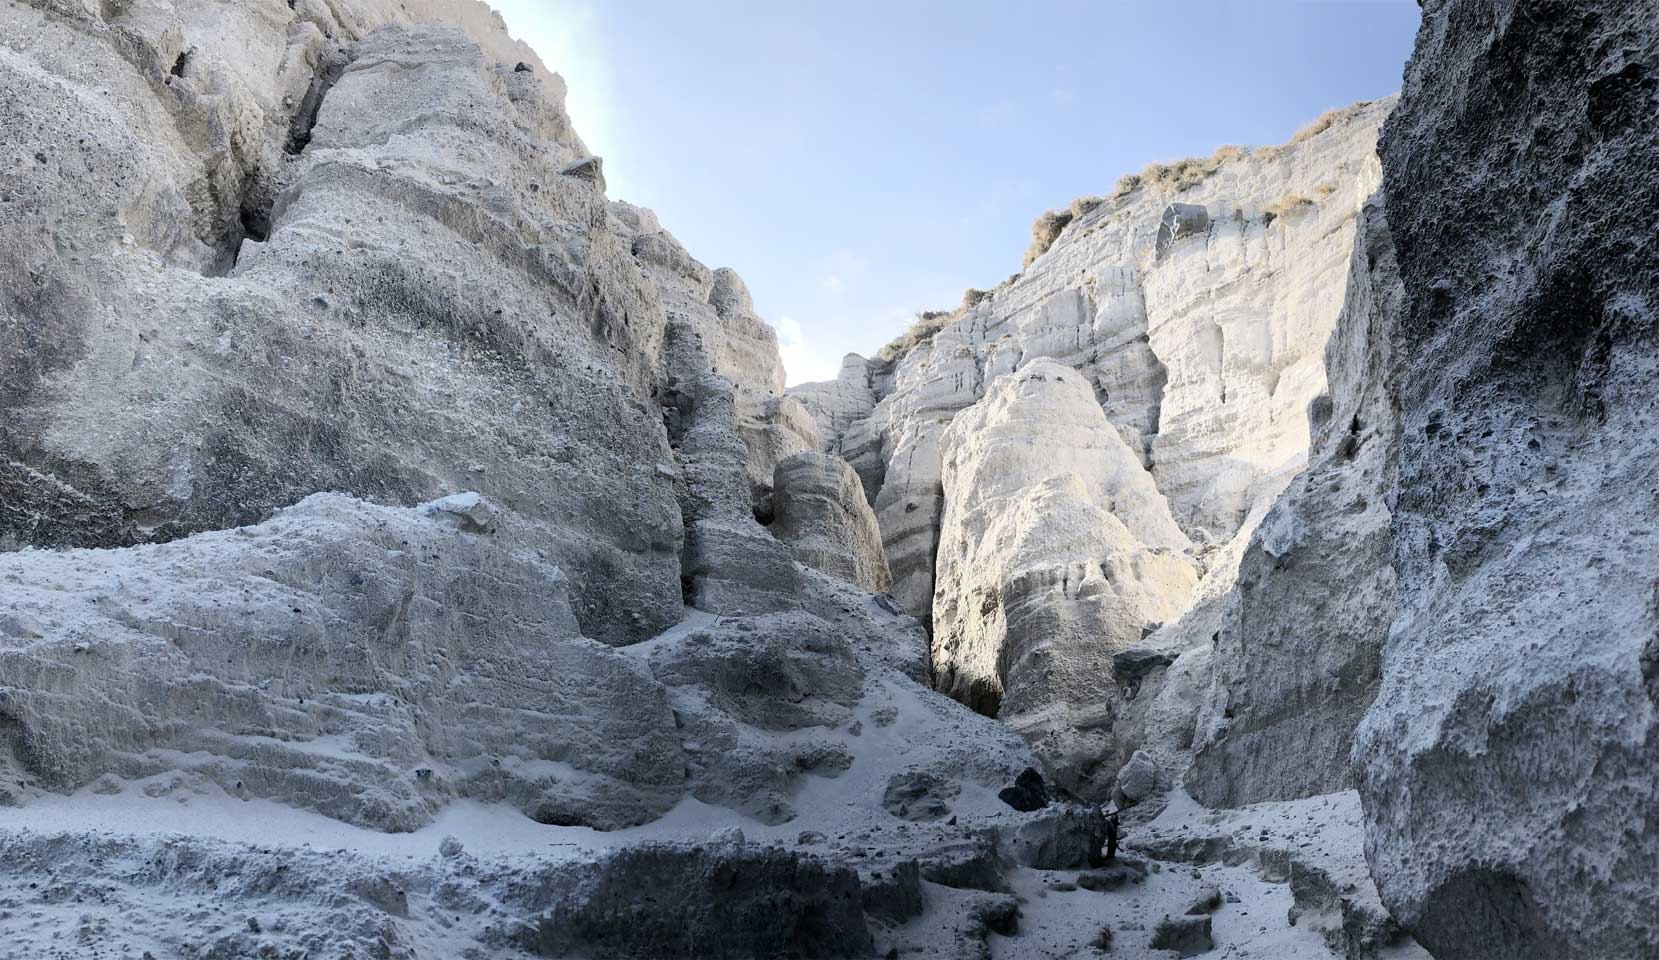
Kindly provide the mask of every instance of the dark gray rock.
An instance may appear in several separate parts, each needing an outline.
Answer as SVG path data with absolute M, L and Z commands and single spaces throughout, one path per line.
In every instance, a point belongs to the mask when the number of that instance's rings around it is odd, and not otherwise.
M 1186 912 L 1189 915 L 1200 915 L 1212 912 L 1220 907 L 1223 901 L 1220 888 L 1215 884 L 1205 884 L 1198 892 L 1193 899 Z
M 1084 889 L 1094 891 L 1108 891 L 1120 889 L 1124 886 L 1143 882 L 1148 874 L 1148 867 L 1144 862 L 1134 858 L 1120 857 L 1102 867 L 1080 873 L 1077 879 L 1078 886 Z
M 1207 208 L 1201 205 L 1182 203 L 1171 203 L 1163 210 L 1155 242 L 1155 257 L 1161 260 L 1177 240 L 1206 233 L 1210 226 L 1210 218 Z
M 1052 804 L 1022 822 L 999 829 L 999 849 L 1014 863 L 1039 869 L 1069 869 L 1098 866 L 1102 863 L 1106 833 L 1105 818 L 1099 808 L 1080 804 Z
M 855 870 L 775 847 L 735 846 L 706 847 L 662 844 L 626 848 L 606 858 L 596 866 L 550 873 L 529 899 L 545 904 L 543 918 L 524 936 L 524 945 L 544 955 L 590 954 L 599 957 L 864 957 L 874 950 L 865 922 L 861 886 Z
M 898 925 L 922 914 L 926 905 L 921 883 L 920 868 L 917 859 L 903 859 L 884 863 L 868 864 L 859 870 L 863 907 L 866 914 Z
M 1152 948 L 1173 951 L 1181 957 L 1192 957 L 1214 950 L 1211 919 L 1207 916 L 1197 917 L 1192 916 L 1166 917 L 1156 925 L 1150 944 Z
M 982 890 L 992 892 L 1009 892 L 1009 885 L 1003 873 L 1003 864 L 995 849 L 994 836 L 978 835 L 967 839 L 938 844 L 924 851 L 919 858 L 923 878 L 931 882 L 955 888 Z
M 883 806 L 896 817 L 910 821 L 938 820 L 950 814 L 949 801 L 958 795 L 961 788 L 959 782 L 941 777 L 925 771 L 907 771 L 891 778 L 883 794 Z
M 1384 194 L 1407 297 L 1397 336 L 1401 433 L 1393 544 L 1400 607 L 1382 650 L 1382 684 L 1355 742 L 1370 864 L 1385 903 L 1434 955 L 1445 959 L 1651 956 L 1659 935 L 1659 790 L 1659 498 L 1659 439 L 1652 416 L 1659 403 L 1654 319 L 1659 290 L 1652 211 L 1659 208 L 1659 23 L 1650 4 L 1615 0 L 1442 0 L 1427 4 L 1401 97 L 1383 139 Z
M 1048 804 L 1049 796 L 1041 775 L 1035 768 L 1027 768 L 1016 779 L 1015 784 L 1000 791 L 998 795 L 1000 799 L 1011 807 L 1022 812 L 1031 812 L 1039 809 Z

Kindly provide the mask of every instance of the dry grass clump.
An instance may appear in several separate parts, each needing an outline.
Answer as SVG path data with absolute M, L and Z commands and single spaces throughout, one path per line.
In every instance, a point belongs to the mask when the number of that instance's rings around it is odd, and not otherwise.
M 995 291 L 967 288 L 964 293 L 959 307 L 955 311 L 937 310 L 920 311 L 904 334 L 885 345 L 877 352 L 878 359 L 887 362 L 893 362 L 917 346 L 929 342 L 940 330 L 960 319 L 978 304 L 994 296 Z M 1020 275 L 1015 274 L 998 287 L 1005 286 Z
M 1132 192 L 1141 186 L 1141 177 L 1137 174 L 1126 174 L 1117 181 L 1114 190 L 1109 199 L 1115 200 Z
M 1295 133 L 1289 142 L 1291 144 L 1299 144 L 1323 132 L 1337 123 L 1347 120 L 1369 105 L 1373 101 L 1358 101 L 1348 106 L 1329 110 L 1322 114 L 1310 124 Z
M 1164 189 L 1179 192 L 1197 185 L 1219 168 L 1219 163 L 1213 163 L 1207 158 L 1186 158 L 1170 164 L 1150 164 L 1141 171 L 1141 183 Z
M 1280 159 L 1286 152 L 1286 147 L 1282 145 L 1270 145 L 1257 148 L 1254 152 L 1254 156 L 1257 160 L 1265 162 L 1271 162 Z
M 878 353 L 878 358 L 883 361 L 892 362 L 901 357 L 917 346 L 928 342 L 942 329 L 957 318 L 961 312 L 943 311 L 920 311 L 904 334 L 883 346 Z
M 1032 241 L 1022 259 L 1022 270 L 1048 251 L 1067 225 L 1074 219 L 1074 214 L 1069 210 L 1063 211 L 1046 211 L 1033 222 L 1032 233 Z
M 1304 195 L 1292 193 L 1288 193 L 1264 209 L 1265 216 L 1269 224 L 1274 219 L 1315 205 L 1315 201 Z
M 1066 211 L 1071 214 L 1073 219 L 1079 219 L 1100 206 L 1106 202 L 1107 198 L 1096 195 L 1089 195 L 1074 199 Z
M 1112 953 L 1114 939 L 1113 930 L 1108 926 L 1103 926 L 1089 943 L 1098 953 Z
M 1327 181 L 1319 183 L 1314 189 L 1320 200 L 1326 199 L 1336 192 L 1337 188 L 1336 184 Z
M 1201 183 L 1224 165 L 1245 159 L 1251 154 L 1247 148 L 1236 145 L 1223 145 L 1208 157 L 1183 159 L 1167 164 L 1150 164 L 1137 175 L 1129 175 L 1119 180 L 1116 197 L 1144 185 L 1148 185 L 1175 192 L 1183 191 Z

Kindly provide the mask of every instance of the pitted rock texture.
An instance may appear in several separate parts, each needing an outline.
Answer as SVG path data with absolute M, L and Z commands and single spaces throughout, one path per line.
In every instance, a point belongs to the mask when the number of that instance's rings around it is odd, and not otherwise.
M 1197 581 L 1187 539 L 1132 449 L 1112 427 L 1080 374 L 1055 360 L 1041 359 L 999 379 L 981 401 L 956 416 L 942 441 L 945 510 L 938 562 L 939 579 L 953 588 L 935 599 L 933 657 L 937 687 L 984 713 L 1001 718 L 1029 739 L 1063 787 L 1089 799 L 1106 800 L 1118 766 L 1125 758 L 1113 734 L 1116 702 L 1112 657 L 1142 639 L 1149 628 L 1180 615 Z
M 1572 4 L 1446 0 L 1427 4 L 1400 103 L 1384 135 L 1384 194 L 1407 296 L 1393 347 L 1401 366 L 1399 480 L 1393 552 L 1401 608 L 1382 650 L 1382 685 L 1356 742 L 1369 860 L 1384 901 L 1433 953 L 1445 958 L 1652 956 L 1659 933 L 1659 704 L 1659 450 L 1651 423 L 1659 391 L 1654 319 L 1659 287 L 1652 218 L 1659 190 L 1659 26 L 1647 4 L 1601 0 Z
M 814 452 L 792 454 L 777 465 L 773 487 L 773 519 L 769 529 L 773 535 L 793 548 L 797 561 L 870 592 L 883 593 L 892 585 L 877 521 L 864 496 L 863 486 L 853 469 L 840 457 Z

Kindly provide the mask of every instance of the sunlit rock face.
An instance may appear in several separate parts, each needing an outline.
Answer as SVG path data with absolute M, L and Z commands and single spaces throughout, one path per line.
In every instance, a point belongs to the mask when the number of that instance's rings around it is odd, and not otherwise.
M 1398 454 L 1397 372 L 1392 344 L 1403 291 L 1380 196 L 1364 207 L 1347 280 L 1347 300 L 1325 354 L 1328 388 L 1309 405 L 1314 440 L 1308 468 L 1290 484 L 1240 549 L 1236 586 L 1172 628 L 1169 636 L 1209 651 L 1214 672 L 1194 724 L 1195 754 L 1184 783 L 1193 796 L 1210 805 L 1228 806 L 1308 796 L 1353 785 L 1349 758 L 1356 726 L 1377 693 L 1382 647 L 1397 609 L 1391 527 Z
M 938 594 L 933 615 L 936 686 L 982 712 L 998 716 L 1027 737 L 1067 789 L 1090 799 L 1106 799 L 1121 758 L 1113 731 L 1117 693 L 1111 659 L 1184 609 L 1197 580 L 1186 539 L 1136 455 L 1109 424 L 1081 375 L 1059 362 L 1043 359 L 999 379 L 984 398 L 957 416 L 943 438 L 944 513 L 938 567 L 940 581 L 953 587 Z
M 919 856 L 945 839 L 1022 825 L 995 796 L 1037 760 L 1019 735 L 925 687 L 927 634 L 888 597 L 880 534 L 857 473 L 821 447 L 816 418 L 787 396 L 776 341 L 735 272 L 701 265 L 644 209 L 606 198 L 603 167 L 571 130 L 560 81 L 482 4 L 464 0 L 242 2 L 41 0 L 0 6 L 0 153 L 20 164 L 0 185 L 0 803 L 46 831 L 0 824 L 19 889 L 70 865 L 63 900 L 100 890 L 69 936 L 39 913 L 18 950 L 39 954 L 67 935 L 89 950 L 242 956 L 323 952 L 519 956 L 526 950 L 869 953 L 885 889 L 920 909 Z M 460 931 L 456 917 L 477 915 L 461 878 L 486 872 L 449 837 L 419 871 L 388 850 L 448 817 L 526 838 L 487 922 Z M 209 928 L 193 898 L 258 862 L 247 922 Z M 881 803 L 887 784 L 928 782 L 950 813 L 922 825 L 891 817 Z M 711 844 L 699 810 L 791 842 L 791 848 Z M 319 868 L 301 848 L 321 835 L 349 851 Z M 169 834 L 165 854 L 135 825 L 159 808 Z M 871 869 L 864 842 L 910 870 Z M 839 840 L 816 851 L 792 849 L 801 832 Z M 574 858 L 575 843 L 618 850 Z
M 1652 955 L 1659 931 L 1659 702 L 1659 469 L 1652 418 L 1659 392 L 1653 309 L 1659 298 L 1652 215 L 1659 194 L 1659 26 L 1644 5 L 1612 2 L 1559 5 L 1511 1 L 1425 3 L 1423 24 L 1383 149 L 1386 206 L 1407 297 L 1393 346 L 1400 366 L 1400 445 L 1393 559 L 1399 586 L 1399 614 L 1382 649 L 1382 684 L 1356 745 L 1369 859 L 1385 901 L 1433 952 L 1443 957 L 1636 957 Z
M 1045 360 L 1064 365 L 1128 453 L 1130 465 L 1162 497 L 1200 584 L 1175 589 L 1161 601 L 1159 618 L 1145 622 L 1147 644 L 1173 653 L 1214 641 L 1231 608 L 1233 582 L 1257 524 L 1309 459 L 1311 403 L 1327 393 L 1327 351 L 1347 297 L 1360 209 L 1378 185 L 1377 130 L 1393 103 L 1389 99 L 1329 114 L 1285 146 L 1252 151 L 1225 147 L 1194 178 L 1153 170 L 1109 198 L 1083 200 L 1041 222 L 1024 272 L 985 294 L 970 293 L 953 319 L 888 360 L 848 359 L 838 380 L 790 389 L 816 416 L 827 448 L 839 452 L 858 468 L 878 513 L 897 595 L 911 611 L 935 616 L 974 606 L 941 537 L 955 488 L 972 497 L 966 484 L 947 485 L 943 438 L 1003 378 Z M 972 703 L 1014 687 L 1025 665 L 1010 662 L 975 672 L 981 692 L 960 677 L 953 623 L 933 623 L 940 680 Z M 1339 789 L 1347 768 L 1333 759 L 1307 778 L 1310 786 Z M 1114 697 L 1110 671 L 1096 680 L 1105 703 Z M 1009 511 L 1020 509 L 1017 495 L 1001 501 Z M 1365 699 L 1345 719 L 1349 731 Z M 1028 477 L 1033 491 L 1046 477 Z

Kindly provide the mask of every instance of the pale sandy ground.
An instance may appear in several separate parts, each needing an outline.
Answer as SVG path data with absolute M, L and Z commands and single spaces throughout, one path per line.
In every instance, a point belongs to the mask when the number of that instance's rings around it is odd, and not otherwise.
M 883 811 L 882 794 L 894 769 L 976 736 L 960 709 L 905 677 L 872 674 L 851 722 L 830 734 L 846 744 L 855 761 L 838 777 L 804 776 L 793 799 L 799 818 L 771 827 L 689 797 L 655 823 L 611 832 L 539 824 L 511 808 L 457 800 L 422 829 L 401 835 L 376 832 L 263 800 L 237 798 L 201 778 L 173 772 L 130 783 L 108 779 L 69 796 L 33 792 L 22 806 L 0 811 L 0 847 L 13 861 L 0 865 L 0 959 L 172 957 L 181 943 L 260 927 L 273 947 L 265 956 L 288 957 L 320 907 L 339 910 L 371 932 L 386 916 L 340 892 L 377 877 L 409 876 L 408 915 L 399 919 L 418 957 L 461 957 L 483 927 L 515 919 L 495 898 L 514 874 L 621 845 L 660 840 L 702 841 L 735 824 L 749 841 L 819 852 L 861 866 L 1020 819 L 987 787 L 968 780 L 950 806 L 961 822 L 905 823 Z M 1354 900 L 1375 903 L 1363 860 L 1359 805 L 1353 792 L 1230 811 L 1207 811 L 1178 790 L 1155 817 L 1149 805 L 1125 817 L 1125 855 L 1149 861 L 1146 881 L 1105 893 L 1073 888 L 1079 871 L 1011 870 L 1009 876 L 1020 913 L 1017 934 L 986 934 L 971 914 L 999 895 L 926 884 L 927 912 L 896 929 L 872 919 L 879 954 L 951 958 L 1094 957 L 1101 928 L 1113 930 L 1113 957 L 1172 957 L 1148 946 L 1160 918 L 1184 914 L 1204 884 L 1218 884 L 1225 900 L 1212 915 L 1216 957 L 1294 960 L 1331 957 L 1321 928 L 1341 924 L 1340 915 L 1291 917 L 1297 910 L 1284 870 L 1263 868 L 1261 850 L 1290 852 L 1299 868 L 1322 870 Z M 439 853 L 446 837 L 460 841 L 466 853 L 468 894 L 484 905 L 471 917 L 445 907 L 438 888 L 458 867 Z M 696 613 L 664 636 L 628 649 L 639 656 L 713 618 Z M 212 864 L 192 872 L 151 866 L 179 856 Z M 803 847 L 797 841 L 802 830 L 820 831 L 824 839 Z M 1413 945 L 1389 956 L 1426 957 Z M 281 877 L 302 882 L 273 887 Z M 790 738 L 801 731 L 762 734 Z

